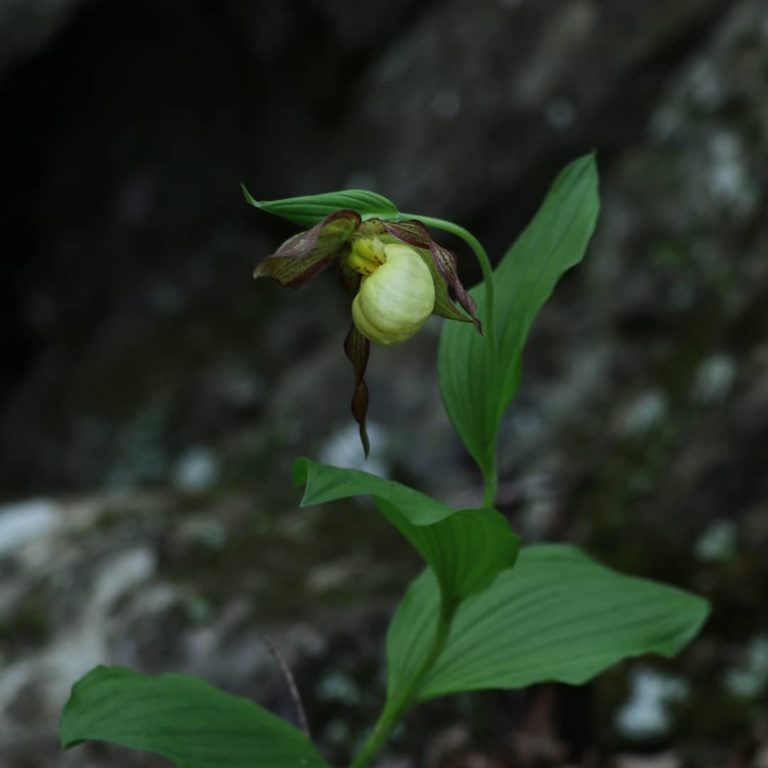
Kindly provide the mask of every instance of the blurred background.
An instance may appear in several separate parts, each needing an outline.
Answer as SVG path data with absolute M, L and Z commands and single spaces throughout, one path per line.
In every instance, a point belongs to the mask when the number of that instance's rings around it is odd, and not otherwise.
M 338 765 L 361 740 L 381 701 L 383 640 L 388 618 L 419 562 L 362 501 L 298 510 L 289 467 L 299 454 L 346 466 L 362 461 L 349 406 L 353 376 L 341 349 L 349 318 L 348 300 L 330 273 L 295 292 L 251 280 L 253 266 L 295 230 L 244 205 L 239 182 L 264 199 L 353 187 L 375 188 L 406 209 L 455 219 L 477 234 L 497 261 L 532 214 L 562 164 L 596 148 L 604 211 L 585 263 L 567 275 L 536 324 L 524 358 L 523 386 L 505 421 L 500 451 L 500 507 L 526 541 L 571 540 L 618 569 L 671 582 L 709 596 L 715 610 L 701 637 L 673 662 L 647 658 L 620 665 L 584 688 L 552 686 L 439 700 L 415 712 L 380 762 L 392 768 L 768 766 L 768 2 L 764 0 L 208 0 L 0 0 L 1 309 L 5 331 L 0 398 L 0 764 L 9 768 L 161 766 L 164 761 L 98 745 L 58 754 L 56 721 L 73 681 L 98 662 L 195 674 L 295 719 L 287 687 L 261 636 L 269 634 L 294 671 L 316 740 Z M 481 481 L 441 410 L 435 367 L 438 321 L 402 347 L 374 349 L 369 370 L 373 455 L 366 466 L 458 505 L 478 501 Z M 480 279 L 471 254 L 451 239 L 466 284 Z

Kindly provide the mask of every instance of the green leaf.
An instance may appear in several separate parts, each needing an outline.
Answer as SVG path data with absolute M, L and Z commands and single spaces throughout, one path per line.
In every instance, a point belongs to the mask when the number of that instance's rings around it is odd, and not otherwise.
M 70 748 L 86 740 L 99 740 L 160 755 L 181 768 L 272 768 L 284 765 L 300 766 L 304 768 L 329 768 L 326 763 L 309 740 L 290 724 L 245 699 L 229 695 L 197 678 L 179 675 L 147 676 L 122 668 L 97 667 L 76 684 L 63 713 L 60 726 L 60 737 L 63 748 Z
M 491 371 L 486 340 L 464 324 L 444 323 L 440 340 L 438 362 L 442 396 L 450 419 L 469 451 L 484 473 L 488 474 L 494 464 L 498 431 L 503 414 L 518 388 L 522 350 L 534 319 L 562 274 L 581 260 L 594 229 L 599 209 L 597 170 L 593 155 L 575 160 L 561 172 L 534 218 L 499 264 L 494 275 L 498 368 Z M 478 316 L 483 317 L 485 298 L 484 284 L 472 289 L 471 294 L 478 304 Z
M 243 194 L 249 204 L 268 213 L 284 218 L 301 226 L 314 226 L 329 214 L 339 210 L 353 210 L 360 214 L 363 220 L 375 217 L 384 218 L 394 218 L 398 216 L 398 210 L 390 200 L 376 193 L 364 190 L 349 190 L 268 201 L 260 201 L 253 198 L 244 185 L 240 184 Z
M 294 485 L 306 484 L 301 506 L 306 506 L 365 494 L 372 497 L 381 513 L 393 524 L 422 556 L 435 573 L 446 604 L 452 605 L 486 587 L 501 570 L 514 566 L 520 541 L 503 516 L 491 508 L 456 510 L 408 487 L 361 471 L 340 468 L 316 463 L 308 459 L 298 459 L 294 465 Z
M 548 681 L 582 684 L 621 659 L 649 653 L 673 656 L 696 635 L 708 613 L 708 602 L 687 592 L 649 580 L 625 576 L 596 563 L 574 547 L 562 545 L 540 545 L 522 548 L 516 569 L 502 572 L 487 589 L 465 601 L 458 609 L 445 647 L 420 689 L 420 700 L 461 691 L 497 688 L 517 688 Z M 392 622 L 388 637 L 389 691 L 403 689 L 424 657 L 434 635 L 439 605 L 438 587 L 428 570 L 412 583 Z

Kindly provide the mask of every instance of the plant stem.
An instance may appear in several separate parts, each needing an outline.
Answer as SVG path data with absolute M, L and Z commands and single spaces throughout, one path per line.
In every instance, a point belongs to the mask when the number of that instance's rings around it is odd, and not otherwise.
M 493 462 L 493 466 L 491 470 L 484 475 L 484 484 L 483 507 L 493 507 L 495 502 L 498 486 L 498 477 L 495 454 L 494 453 Z
M 432 644 L 426 656 L 404 689 L 388 700 L 369 737 L 351 764 L 351 768 L 365 768 L 380 750 L 398 722 L 408 711 L 419 691 L 424 680 L 442 653 L 448 638 L 456 605 L 444 605 L 441 608 Z M 498 349 L 495 326 L 493 270 L 486 251 L 480 242 L 466 229 L 449 221 L 421 215 L 401 214 L 402 219 L 418 219 L 425 225 L 451 233 L 463 240 L 473 251 L 480 265 L 485 285 L 485 304 L 483 318 L 484 333 L 488 352 L 489 374 L 494 379 L 498 364 Z M 484 506 L 493 506 L 498 485 L 496 454 L 494 445 L 491 467 L 484 470 Z
M 420 215 L 402 213 L 401 218 L 412 218 L 420 220 L 424 225 L 448 232 L 462 239 L 471 249 L 475 255 L 480 266 L 484 282 L 485 304 L 483 318 L 483 324 L 488 353 L 489 373 L 491 380 L 495 380 L 498 367 L 498 348 L 495 323 L 494 290 L 493 270 L 486 251 L 478 239 L 467 230 L 451 221 Z M 494 434 L 493 441 L 491 467 L 482 469 L 484 476 L 484 489 L 483 506 L 493 506 L 497 492 L 498 480 L 496 449 L 496 438 Z M 491 424 L 495 419 L 495 414 L 487 414 Z
M 450 631 L 454 609 L 443 609 L 440 613 L 431 648 L 405 688 L 388 700 L 368 739 L 352 762 L 351 768 L 365 768 L 380 750 L 397 723 L 409 709 L 425 678 L 441 654 L 447 641 Z

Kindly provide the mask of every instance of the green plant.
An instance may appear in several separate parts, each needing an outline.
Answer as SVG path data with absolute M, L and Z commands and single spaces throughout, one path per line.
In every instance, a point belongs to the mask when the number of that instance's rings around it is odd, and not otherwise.
M 520 546 L 519 539 L 495 507 L 497 438 L 502 417 L 519 385 L 521 352 L 532 322 L 562 273 L 582 259 L 598 216 L 597 173 L 593 156 L 570 163 L 557 178 L 539 212 L 493 272 L 483 247 L 469 232 L 448 221 L 399 213 L 393 203 L 370 192 L 351 191 L 262 203 L 245 196 L 254 206 L 311 228 L 293 237 L 259 265 L 256 273 L 295 287 L 335 262 L 352 300 L 353 323 L 344 347 L 356 370 L 352 407 L 366 452 L 369 444 L 364 422 L 369 395 L 363 379 L 371 340 L 396 344 L 414 334 L 431 312 L 459 322 L 445 323 L 437 356 L 442 395 L 450 420 L 484 476 L 484 499 L 481 508 L 455 510 L 406 486 L 365 473 L 297 459 L 293 481 L 305 488 L 302 505 L 319 504 L 353 496 L 370 495 L 379 511 L 423 557 L 427 568 L 410 586 L 391 623 L 387 639 L 387 695 L 380 716 L 364 746 L 351 762 L 352 768 L 368 766 L 400 719 L 419 702 L 460 691 L 521 687 L 549 680 L 580 685 L 620 659 L 647 653 L 674 655 L 698 632 L 709 610 L 703 599 L 665 585 L 623 575 L 595 563 L 573 546 L 557 545 Z M 183 768 L 265 768 L 280 765 L 327 766 L 305 734 L 251 702 L 228 695 L 199 680 L 177 675 L 149 677 L 124 669 L 98 667 L 76 684 L 61 721 L 61 741 L 66 748 L 92 738 L 162 755 Z M 456 234 L 476 253 L 485 282 L 467 294 L 458 279 L 454 257 L 431 238 L 426 227 Z

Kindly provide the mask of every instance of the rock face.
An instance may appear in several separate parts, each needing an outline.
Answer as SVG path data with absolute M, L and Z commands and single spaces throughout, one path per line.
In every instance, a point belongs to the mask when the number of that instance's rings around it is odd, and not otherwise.
M 55 725 L 74 681 L 102 661 L 157 673 L 165 671 L 202 675 L 232 692 L 254 698 L 289 719 L 296 720 L 296 712 L 279 667 L 268 648 L 269 641 L 296 672 L 319 733 L 327 729 L 334 749 L 334 709 L 348 709 L 350 726 L 375 707 L 378 684 L 363 696 L 361 674 L 371 677 L 366 657 L 384 629 L 381 617 L 391 610 L 398 564 L 415 573 L 414 560 L 404 557 L 393 532 L 369 512 L 367 530 L 374 538 L 350 552 L 347 543 L 360 527 L 355 514 L 334 525 L 339 510 L 292 511 L 277 517 L 255 506 L 251 497 L 228 494 L 215 501 L 197 496 L 178 497 L 165 493 L 131 493 L 57 502 L 41 500 L 0 508 L 0 539 L 7 547 L 0 559 L 5 587 L 0 604 L 0 657 L 3 667 L 0 695 L 0 753 L 4 765 L 68 766 L 95 765 L 157 765 L 97 747 L 76 750 L 63 759 L 59 753 Z M 331 650 L 345 660 L 331 668 L 323 660 Z M 358 649 L 343 650 L 350 638 L 356 638 Z M 359 607 L 350 613 L 343 605 L 350 600 Z M 347 665 L 359 679 L 348 678 Z
M 564 764 L 622 753 L 617 764 L 631 764 L 633 749 L 659 750 L 658 764 L 747 765 L 758 738 L 757 704 L 768 688 L 759 660 L 768 580 L 768 417 L 768 4 L 763 0 L 523 0 L 365 3 L 283 2 L 6 2 L 0 6 L 0 138 L 11 151 L 4 169 L 2 312 L 11 331 L 0 389 L 0 486 L 9 505 L 0 510 L 0 759 L 3 765 L 151 766 L 147 759 L 95 748 L 59 757 L 54 733 L 58 713 L 73 679 L 98 662 L 194 672 L 292 716 L 290 701 L 258 634 L 272 632 L 300 678 L 322 743 L 340 761 L 375 711 L 381 683 L 375 670 L 387 615 L 415 564 L 369 510 L 297 511 L 288 481 L 291 458 L 302 453 L 342 463 L 358 457 L 348 406 L 352 377 L 341 348 L 350 313 L 343 293 L 327 275 L 294 294 L 250 281 L 252 267 L 292 230 L 245 208 L 238 183 L 265 198 L 355 186 L 376 187 L 405 209 L 454 218 L 472 229 L 498 258 L 533 211 L 559 166 L 576 154 L 596 147 L 601 168 L 603 209 L 599 231 L 585 264 L 566 278 L 535 327 L 525 359 L 524 385 L 504 424 L 501 503 L 525 538 L 575 538 L 615 567 L 672 581 L 708 594 L 719 608 L 702 640 L 674 666 L 689 691 L 670 708 L 668 730 L 640 742 L 619 727 L 633 676 L 612 672 L 586 692 L 491 696 L 465 710 L 447 702 L 416 718 L 394 753 L 422 755 L 434 739 L 430 765 L 472 764 L 489 744 L 505 746 L 499 764 Z M 375 468 L 462 504 L 477 499 L 477 479 L 442 414 L 434 371 L 435 323 L 401 348 L 374 350 L 369 377 Z M 437 731 L 450 723 L 482 724 L 482 738 Z M 469 255 L 459 250 L 465 280 L 480 277 Z

